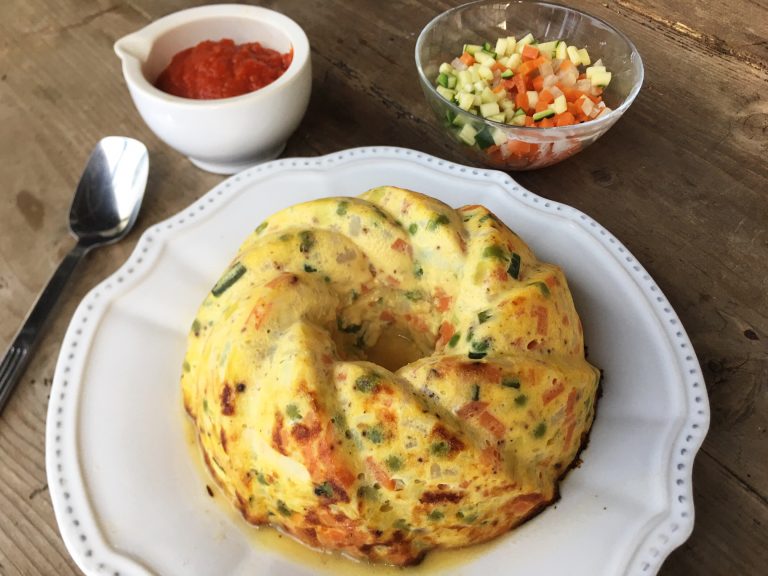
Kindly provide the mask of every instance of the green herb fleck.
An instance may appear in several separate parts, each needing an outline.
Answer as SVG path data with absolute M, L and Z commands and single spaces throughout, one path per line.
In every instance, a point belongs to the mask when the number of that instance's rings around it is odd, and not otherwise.
M 286 415 L 292 420 L 301 420 L 302 416 L 298 408 L 295 404 L 288 404 L 286 407 Z
M 450 339 L 448 343 L 448 346 L 452 348 L 456 346 L 460 339 L 460 333 L 456 332 Z
M 357 496 L 366 500 L 376 500 L 378 497 L 378 493 L 375 488 L 369 485 L 361 485 L 357 491 Z
M 342 201 L 337 204 L 336 214 L 340 216 L 346 215 L 349 204 L 347 201 Z
M 384 433 L 380 427 L 376 426 L 372 426 L 367 429 L 365 433 L 365 437 L 371 442 L 375 444 L 381 444 L 384 440 Z
M 422 292 L 418 290 L 413 290 L 415 291 L 406 291 L 404 294 L 407 299 L 414 302 L 423 300 L 424 297 Z
M 515 279 L 519 279 L 520 267 L 521 263 L 521 259 L 520 255 L 516 253 L 512 253 L 511 257 L 511 261 L 507 270 L 508 274 Z
M 394 528 L 400 530 L 410 530 L 411 526 L 404 518 L 400 518 L 396 520 L 396 521 L 393 525 Z
M 352 302 L 356 301 L 359 297 L 359 295 L 357 291 L 353 289 L 350 293 L 350 298 Z
M 483 251 L 482 255 L 486 258 L 493 258 L 501 260 L 506 260 L 507 256 L 505 249 L 498 245 L 492 245 L 486 247 Z
M 450 223 L 450 219 L 444 214 L 437 214 L 436 217 L 428 222 L 427 227 L 428 230 L 432 231 L 436 230 L 440 226 L 445 225 Z
M 378 381 L 380 380 L 380 376 L 377 374 L 372 372 L 361 376 L 356 379 L 355 383 L 355 387 L 358 391 L 367 393 L 374 392 L 378 391 Z
M 478 313 L 478 320 L 480 324 L 484 323 L 489 320 L 492 316 L 491 310 L 485 310 Z
M 546 433 L 547 427 L 546 423 L 545 422 L 541 422 L 534 428 L 533 432 L 533 436 L 537 438 L 541 438 Z
M 266 478 L 262 472 L 258 472 L 256 477 L 258 482 L 263 485 L 267 486 L 271 484 L 267 478 Z
M 519 405 L 517 406 L 522 406 L 526 405 L 527 401 L 527 397 L 525 394 L 521 394 L 517 396 L 516 396 L 514 400 L 515 404 Z
M 259 234 L 264 230 L 266 229 L 268 225 L 268 221 L 263 221 L 255 230 L 255 234 Z
M 246 268 L 240 262 L 236 262 L 218 281 L 211 291 L 214 297 L 218 297 L 222 294 L 240 279 L 246 273 Z
M 423 276 L 423 269 L 422 267 L 418 262 L 414 263 L 414 275 L 419 278 Z
M 196 336 L 200 336 L 199 335 L 201 329 L 201 325 L 198 319 L 194 319 L 193 324 L 192 322 L 191 329 L 192 333 Z
M 411 235 L 415 235 L 418 230 L 418 225 L 415 223 L 413 223 L 409 225 L 408 230 Z
M 286 233 L 279 236 L 279 240 L 284 241 L 284 242 L 289 240 L 292 238 L 292 234 L 288 233 Z
M 551 293 L 550 292 L 549 288 L 546 283 L 539 281 L 538 282 L 534 282 L 527 285 L 530 286 L 536 286 L 544 297 L 549 297 Z
M 398 471 L 403 467 L 403 462 L 401 458 L 395 455 L 391 455 L 384 461 L 389 469 L 394 472 Z
M 310 231 L 300 231 L 299 234 L 300 243 L 299 248 L 301 253 L 308 253 L 314 246 L 316 242 L 314 234 Z
M 513 377 L 509 378 L 504 378 L 502 381 L 502 386 L 509 388 L 519 389 L 520 387 L 520 382 L 518 378 L 516 377 Z
M 436 521 L 443 519 L 444 515 L 442 511 L 436 509 L 431 511 L 428 515 L 429 520 Z
M 190 364 L 185 360 L 183 363 L 182 367 L 184 372 L 189 372 L 191 369 Z
M 333 488 L 331 484 L 327 481 L 314 487 L 314 493 L 315 495 L 324 497 L 328 498 L 332 498 L 334 494 Z
M 308 273 L 313 273 L 317 271 L 318 270 L 306 262 L 303 267 L 304 271 Z
M 487 352 L 490 347 L 490 339 L 486 338 L 478 341 L 472 341 L 471 345 L 471 349 L 468 355 L 470 359 L 480 359 L 486 356 Z
M 279 513 L 287 517 L 292 515 L 293 513 L 282 500 L 278 500 L 277 503 L 277 508 Z
M 450 446 L 447 442 L 443 441 L 439 441 L 431 444 L 430 449 L 431 454 L 438 456 L 443 456 L 447 455 L 450 451 Z
M 207 398 L 205 399 L 203 399 L 203 408 L 206 413 L 209 411 L 209 404 Z
M 480 388 L 478 384 L 473 384 L 472 389 L 472 400 L 475 401 L 479 401 L 480 397 Z

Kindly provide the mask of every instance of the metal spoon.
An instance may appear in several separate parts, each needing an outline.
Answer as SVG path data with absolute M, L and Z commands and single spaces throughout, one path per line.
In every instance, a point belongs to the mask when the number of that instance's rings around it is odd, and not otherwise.
M 0 413 L 23 373 L 45 325 L 77 264 L 92 248 L 118 241 L 126 235 L 136 221 L 146 186 L 149 165 L 148 152 L 144 144 L 131 138 L 113 136 L 102 139 L 94 149 L 78 184 L 70 212 L 70 230 L 78 241 L 59 266 L 37 300 L 0 364 Z

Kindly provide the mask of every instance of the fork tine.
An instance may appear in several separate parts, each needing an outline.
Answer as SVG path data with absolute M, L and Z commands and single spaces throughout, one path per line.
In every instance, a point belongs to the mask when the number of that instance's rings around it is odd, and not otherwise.
M 20 374 L 20 369 L 27 354 L 27 349 L 14 343 L 11 346 L 0 364 L 0 407 L 4 402 L 5 398 L 10 394 Z

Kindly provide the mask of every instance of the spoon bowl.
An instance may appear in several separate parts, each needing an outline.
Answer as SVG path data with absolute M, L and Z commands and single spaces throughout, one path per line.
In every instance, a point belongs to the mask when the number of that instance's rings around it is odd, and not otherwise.
M 102 139 L 92 152 L 77 187 L 70 212 L 70 230 L 79 241 L 65 257 L 38 298 L 0 364 L 0 408 L 1 412 L 22 374 L 38 341 L 43 329 L 68 281 L 80 261 L 92 248 L 118 241 L 129 232 L 137 218 L 146 186 L 149 165 L 147 148 L 140 142 L 130 138 L 112 136 Z

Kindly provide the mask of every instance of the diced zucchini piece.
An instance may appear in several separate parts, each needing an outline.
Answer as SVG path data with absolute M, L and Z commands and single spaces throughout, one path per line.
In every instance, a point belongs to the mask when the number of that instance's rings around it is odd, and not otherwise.
M 517 42 L 515 37 L 513 36 L 508 36 L 506 39 L 507 44 L 506 47 L 506 54 L 509 56 L 515 53 L 516 49 L 516 46 Z
M 481 104 L 480 108 L 480 112 L 483 117 L 488 117 L 494 115 L 499 114 L 500 110 L 498 103 L 494 101 L 495 102 L 489 102 Z
M 467 111 L 474 105 L 474 101 L 475 97 L 473 94 L 466 92 L 460 92 L 457 96 L 458 104 L 460 108 Z
M 465 124 L 458 133 L 458 137 L 464 142 L 469 145 L 474 145 L 477 132 L 470 124 Z
M 467 117 L 463 115 L 456 115 L 456 116 L 453 120 L 453 125 L 459 127 L 464 126 L 467 122 Z
M 462 90 L 469 91 L 464 87 L 471 86 L 472 82 L 471 76 L 470 72 L 466 70 L 461 70 L 458 75 L 458 82 Z
M 555 53 L 555 57 L 560 60 L 564 60 L 567 56 L 567 45 L 565 41 L 560 41 L 557 45 Z
M 535 113 L 532 117 L 534 121 L 537 121 L 545 118 L 550 117 L 555 115 L 555 111 L 553 109 L 549 108 L 542 111 Z
M 528 32 L 528 34 L 518 41 L 515 50 L 519 55 L 522 51 L 525 45 L 531 44 L 534 42 L 534 38 L 532 34 Z
M 444 73 L 440 73 L 437 78 L 437 84 L 441 86 L 446 87 L 448 86 L 448 75 Z
M 521 109 L 523 108 L 519 108 L 515 111 L 514 116 L 516 117 L 521 116 L 525 116 L 525 110 Z
M 588 66 L 591 64 L 591 60 L 586 48 L 582 48 L 578 50 L 578 54 L 580 59 L 580 63 L 583 65 Z
M 448 63 L 445 62 L 440 65 L 439 70 L 438 70 L 440 74 L 444 74 L 448 75 L 454 73 L 454 70 L 452 66 Z
M 505 119 L 505 115 L 504 112 L 500 112 L 500 113 L 493 115 L 487 117 L 487 119 L 493 121 L 503 123 Z
M 555 57 L 556 49 L 558 42 L 557 40 L 553 41 L 538 44 L 538 48 L 541 54 L 546 56 L 551 59 Z
M 505 142 L 506 142 L 507 138 L 503 130 L 496 128 L 492 128 L 491 132 L 494 143 L 499 146 Z
M 507 67 L 514 71 L 519 67 L 522 62 L 522 55 L 516 53 L 508 57 Z
M 498 55 L 502 56 L 506 54 L 507 48 L 507 40 L 504 38 L 498 38 L 495 47 L 495 51 Z
M 457 85 L 457 78 L 455 75 L 451 75 L 449 76 L 448 77 L 448 83 L 447 87 L 451 89 L 456 89 Z
M 561 114 L 567 111 L 567 104 L 566 97 L 562 94 L 557 96 L 551 106 L 556 114 Z
M 538 102 L 539 96 L 537 91 L 533 90 L 534 91 L 527 91 L 527 93 L 529 108 L 534 108 L 535 110 L 535 107 Z
M 483 50 L 487 51 L 491 51 L 492 49 L 491 43 L 486 41 L 483 45 Z
M 515 108 L 515 103 L 511 100 L 507 98 L 505 98 L 501 100 L 500 99 L 499 104 L 501 109 L 505 111 L 505 112 L 510 110 L 514 112 Z
M 478 51 L 473 55 L 479 64 L 491 67 L 495 62 L 495 58 L 491 55 L 486 52 L 482 51 Z
M 596 86 L 605 87 L 611 82 L 612 72 L 593 72 L 591 78 L 590 78 L 592 86 Z
M 455 91 L 447 88 L 439 84 L 436 89 L 439 94 L 449 101 L 452 102 L 456 93 Z
M 477 52 L 481 50 L 482 50 L 482 46 L 478 45 L 470 44 L 465 44 L 463 48 L 463 51 L 473 55 Z
M 473 106 L 478 107 L 483 103 L 482 99 L 480 94 L 476 93 L 474 96 Z
M 493 103 L 497 103 L 497 95 L 487 86 L 485 86 L 480 94 L 481 100 L 483 104 L 492 102 Z
M 481 93 L 486 86 L 487 88 L 487 85 L 483 80 L 478 80 L 474 82 L 473 87 L 473 91 L 476 93 Z
M 592 75 L 596 72 L 606 72 L 606 68 L 603 66 L 592 66 L 587 68 L 585 72 L 586 76 L 586 78 L 591 79 Z
M 486 65 L 481 65 L 478 69 L 478 73 L 481 79 L 487 81 L 492 80 L 494 75 L 492 70 Z
M 578 50 L 575 46 L 568 46 L 567 50 L 567 54 L 572 63 L 578 66 L 580 63 L 580 58 Z
M 517 115 L 513 117 L 510 123 L 510 124 L 518 126 L 524 126 L 525 124 L 525 114 L 521 114 L 523 115 Z
M 501 78 L 506 79 L 513 77 L 514 73 L 512 72 L 513 71 L 508 69 L 501 73 Z
M 494 144 L 494 142 L 491 134 L 489 128 L 486 126 L 476 134 L 475 139 L 476 144 L 482 149 L 485 149 Z

